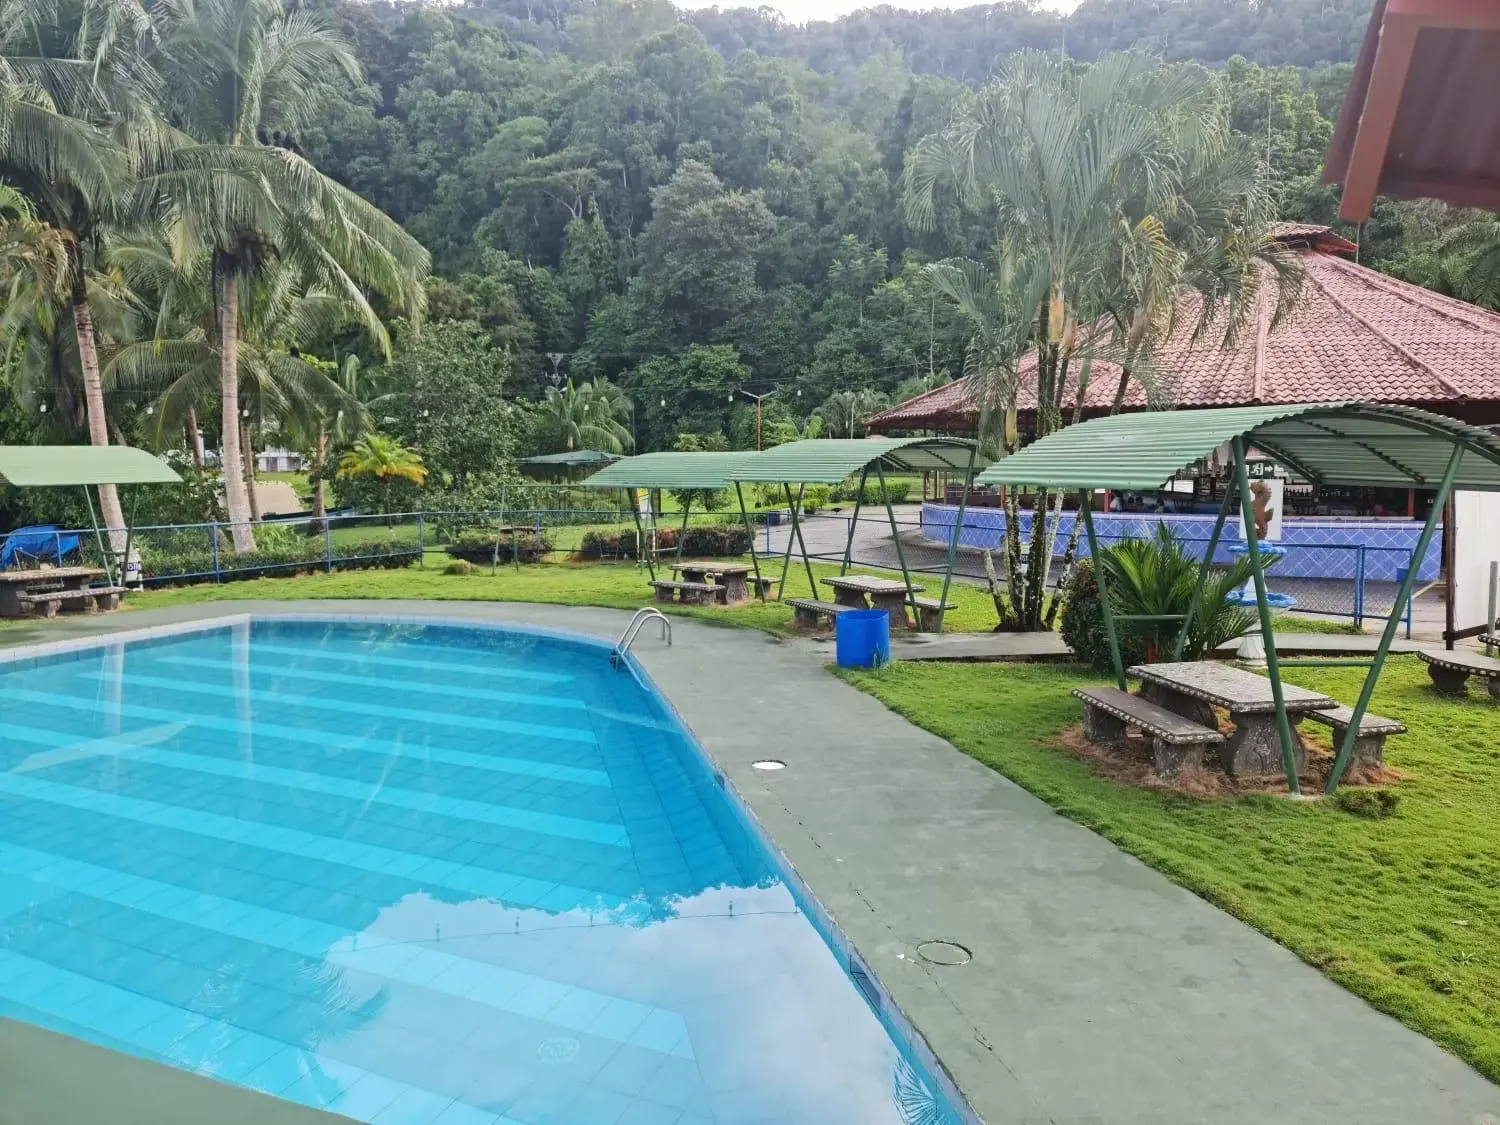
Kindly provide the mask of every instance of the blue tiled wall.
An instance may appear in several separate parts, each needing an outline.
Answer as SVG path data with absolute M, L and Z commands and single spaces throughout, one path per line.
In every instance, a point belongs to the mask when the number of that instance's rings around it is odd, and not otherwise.
M 1367 581 L 1395 581 L 1397 569 L 1407 566 L 1423 526 L 1419 521 L 1387 519 L 1349 520 L 1287 518 L 1282 543 L 1288 554 L 1275 565 L 1276 574 L 1286 577 L 1354 580 L 1360 546 L 1365 548 L 1365 576 Z M 1105 541 L 1152 536 L 1156 523 L 1166 523 L 1194 556 L 1201 558 L 1211 535 L 1214 515 L 1097 513 L 1094 520 L 1097 533 Z M 998 550 L 1004 535 L 1005 515 L 1002 509 L 969 508 L 966 512 L 960 545 Z M 929 502 L 922 505 L 923 537 L 946 546 L 957 514 L 956 506 Z M 1439 576 L 1442 555 L 1441 536 L 1435 536 L 1419 568 L 1418 581 L 1433 581 Z M 1228 563 L 1233 557 L 1227 548 L 1239 543 L 1237 521 L 1226 524 L 1224 537 L 1214 561 Z M 1064 512 L 1057 538 L 1057 553 L 1064 551 L 1075 517 L 1073 512 Z M 1022 513 L 1022 537 L 1030 536 L 1031 513 Z M 1087 541 L 1080 541 L 1080 554 L 1088 554 Z

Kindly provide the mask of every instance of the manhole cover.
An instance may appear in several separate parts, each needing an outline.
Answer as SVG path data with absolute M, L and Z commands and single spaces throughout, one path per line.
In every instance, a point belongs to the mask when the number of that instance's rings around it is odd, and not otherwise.
M 930 940 L 917 944 L 916 951 L 921 958 L 931 963 L 944 966 L 961 966 L 969 963 L 972 959 L 972 952 L 961 944 L 945 940 Z
M 537 1052 L 539 1059 L 545 1062 L 564 1062 L 572 1060 L 578 1055 L 580 1047 L 579 1041 L 573 1038 L 565 1037 L 546 1038 L 539 1044 Z

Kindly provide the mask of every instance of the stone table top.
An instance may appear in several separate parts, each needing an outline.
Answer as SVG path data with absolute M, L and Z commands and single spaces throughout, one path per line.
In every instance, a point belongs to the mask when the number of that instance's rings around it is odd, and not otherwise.
M 1135 666 L 1129 669 L 1130 674 L 1188 696 L 1225 707 L 1232 712 L 1249 713 L 1270 712 L 1274 710 L 1274 698 L 1270 679 L 1220 662 L 1167 662 Z M 1330 697 L 1293 685 L 1283 683 L 1283 695 L 1288 711 L 1297 712 L 1325 709 L 1336 704 Z

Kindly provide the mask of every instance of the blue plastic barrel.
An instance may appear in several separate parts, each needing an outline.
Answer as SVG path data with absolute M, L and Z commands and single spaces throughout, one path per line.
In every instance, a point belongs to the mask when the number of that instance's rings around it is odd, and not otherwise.
M 878 666 L 890 660 L 890 616 L 883 610 L 852 610 L 836 615 L 836 650 L 838 666 L 846 668 L 865 668 Z

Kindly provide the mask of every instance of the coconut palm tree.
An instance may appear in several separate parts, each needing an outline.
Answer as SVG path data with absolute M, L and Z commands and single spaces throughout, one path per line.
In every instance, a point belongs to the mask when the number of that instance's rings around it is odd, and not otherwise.
M 90 441 L 97 446 L 110 444 L 110 428 L 100 371 L 97 335 L 89 282 L 103 227 L 120 216 L 115 205 L 130 172 L 132 149 L 149 133 L 156 83 L 142 49 L 152 30 L 148 16 L 135 0 L 0 0 L 0 176 L 23 192 L 35 207 L 35 217 L 51 226 L 62 240 L 67 260 L 61 302 L 70 314 Z M 123 549 L 124 516 L 113 484 L 99 487 L 103 519 L 119 549 Z
M 814 412 L 822 421 L 822 430 L 832 437 L 852 438 L 858 436 L 866 421 L 888 405 L 888 399 L 883 393 L 869 388 L 854 390 L 837 391 L 831 394 Z
M 592 450 L 618 454 L 628 452 L 634 443 L 628 424 L 631 413 L 630 401 L 621 389 L 602 377 L 576 388 L 570 378 L 563 387 L 547 387 L 542 405 L 541 426 L 546 441 L 557 451 Z
M 423 283 L 431 265 L 427 252 L 386 215 L 321 173 L 295 152 L 261 143 L 262 136 L 295 135 L 314 121 L 338 82 L 358 82 L 361 70 L 353 51 L 322 11 L 286 10 L 278 0 L 182 0 L 168 5 L 162 28 L 161 66 L 174 104 L 182 107 L 187 132 L 200 142 L 163 151 L 145 182 L 164 206 L 162 220 L 179 261 L 206 259 L 217 319 L 221 417 L 239 418 L 239 324 L 272 269 L 292 268 L 305 291 L 320 290 L 343 302 L 388 353 L 390 339 L 367 294 L 376 291 L 412 316 L 419 316 L 425 301 Z M 226 500 L 238 552 L 254 548 L 248 491 L 236 473 L 226 473 Z M 240 428 L 224 426 L 225 464 L 238 464 L 242 457 Z
M 239 431 L 240 460 L 224 464 L 224 474 L 241 476 L 253 501 L 254 463 L 251 426 L 298 435 L 319 433 L 345 413 L 362 423 L 364 408 L 328 367 L 308 354 L 313 346 L 347 321 L 345 301 L 332 293 L 304 288 L 295 271 L 282 265 L 269 273 L 240 317 L 237 356 L 241 412 L 237 418 L 221 420 Z M 206 282 L 207 264 L 202 258 L 186 274 L 177 270 L 165 248 L 150 243 L 118 247 L 113 256 L 139 291 L 154 296 L 156 309 L 156 335 L 119 346 L 106 365 L 106 375 L 120 387 L 150 395 L 158 443 L 168 442 L 167 436 L 187 432 L 190 440 L 197 425 L 196 407 L 219 393 L 222 367 L 214 308 Z

